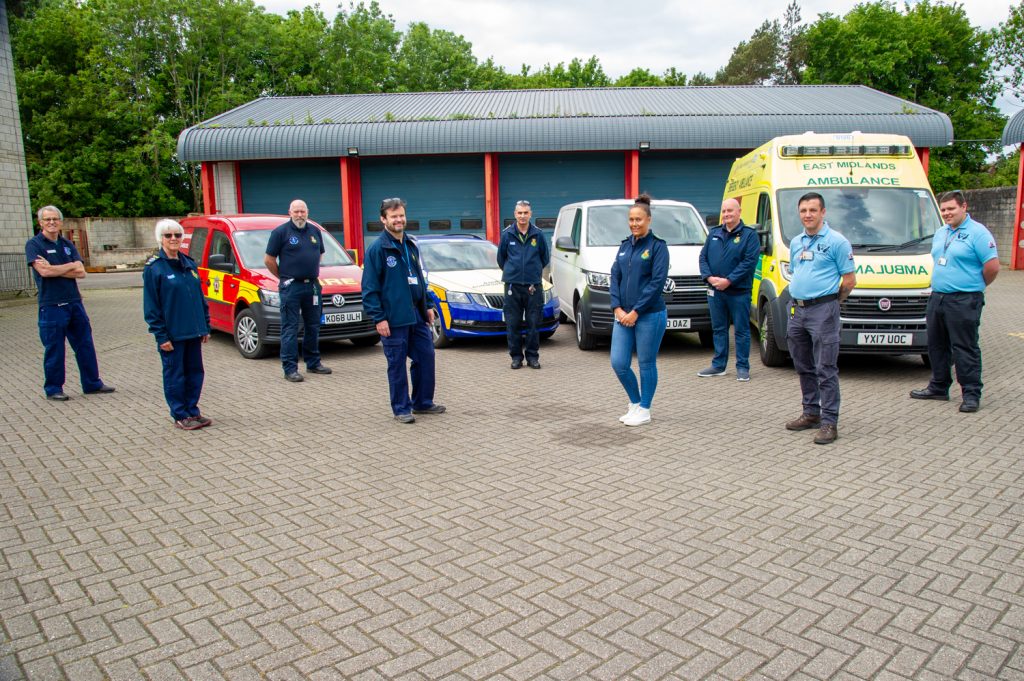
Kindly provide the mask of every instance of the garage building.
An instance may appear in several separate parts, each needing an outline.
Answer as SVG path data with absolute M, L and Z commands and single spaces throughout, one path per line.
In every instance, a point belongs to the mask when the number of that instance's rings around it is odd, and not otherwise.
M 184 131 L 177 142 L 180 161 L 201 162 L 205 213 L 285 213 L 292 198 L 302 198 L 309 204 L 311 216 L 337 235 L 346 247 L 360 252 L 382 230 L 377 209 L 382 198 L 397 196 L 407 199 L 411 233 L 476 233 L 496 242 L 503 225 L 510 224 L 516 200 L 530 200 L 537 225 L 550 230 L 562 204 L 588 199 L 632 197 L 645 190 L 656 198 L 691 201 L 712 225 L 716 222 L 723 188 L 732 160 L 777 135 L 809 132 L 882 132 L 908 135 L 927 166 L 929 147 L 949 145 L 954 135 L 947 115 L 863 86 L 740 86 L 730 87 L 616 88 L 373 94 L 260 98 Z

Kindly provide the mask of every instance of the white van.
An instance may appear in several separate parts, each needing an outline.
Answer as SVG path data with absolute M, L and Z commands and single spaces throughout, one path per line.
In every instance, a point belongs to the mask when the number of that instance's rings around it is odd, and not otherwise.
M 568 204 L 560 209 L 554 233 L 550 269 L 552 281 L 564 316 L 575 321 L 577 343 L 581 350 L 592 350 L 601 337 L 610 337 L 614 321 L 609 292 L 611 266 L 622 240 L 629 237 L 628 212 L 635 202 L 628 199 L 605 199 Z M 712 331 L 706 289 L 699 270 L 699 255 L 707 235 L 707 228 L 694 206 L 685 202 L 666 200 L 653 200 L 651 230 L 668 243 L 670 255 L 669 278 L 665 281 L 664 293 L 668 314 L 667 330 L 697 332 L 703 347 L 712 348 Z

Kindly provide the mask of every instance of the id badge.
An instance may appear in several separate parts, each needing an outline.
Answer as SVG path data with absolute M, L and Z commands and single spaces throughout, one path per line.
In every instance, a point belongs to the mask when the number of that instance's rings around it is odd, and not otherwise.
M 313 305 L 315 306 L 319 305 L 319 296 L 315 294 L 313 296 Z
M 714 297 L 715 295 L 715 289 L 711 288 L 707 288 L 707 296 L 710 297 Z
M 813 260 L 814 254 L 812 251 L 805 251 L 807 250 L 801 252 L 800 259 L 802 261 L 809 261 Z
M 408 283 L 411 285 L 418 285 L 418 278 L 415 276 L 409 276 L 408 279 Z
M 943 256 L 938 259 L 937 264 L 940 266 L 945 266 L 947 263 L 947 259 Z

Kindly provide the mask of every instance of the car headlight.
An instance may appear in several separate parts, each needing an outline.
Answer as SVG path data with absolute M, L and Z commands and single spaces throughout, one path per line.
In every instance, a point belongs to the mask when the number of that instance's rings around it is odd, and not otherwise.
M 792 271 L 789 262 L 780 262 L 780 271 L 783 279 L 787 281 L 791 281 L 792 277 Z
M 258 293 L 262 304 L 267 307 L 280 308 L 280 294 L 277 292 L 268 291 L 261 288 Z
M 610 274 L 586 271 L 587 284 L 591 289 L 598 290 L 610 290 Z
M 447 291 L 447 302 L 451 303 L 466 304 L 471 304 L 470 294 L 465 292 L 453 291 Z
M 544 291 L 544 304 L 551 302 L 555 298 L 554 291 L 553 287 Z

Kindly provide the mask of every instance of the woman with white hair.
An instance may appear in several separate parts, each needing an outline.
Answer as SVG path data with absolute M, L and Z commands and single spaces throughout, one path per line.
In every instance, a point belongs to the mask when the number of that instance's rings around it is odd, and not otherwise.
M 163 380 L 164 392 L 175 426 L 184 430 L 195 430 L 209 425 L 213 422 L 200 414 L 198 404 L 205 376 L 202 358 L 202 344 L 208 340 L 210 331 L 208 306 L 202 291 L 197 265 L 188 255 L 180 252 L 184 229 L 176 220 L 162 219 L 156 223 L 155 237 L 159 246 L 157 253 L 147 262 L 143 272 L 144 290 L 144 316 L 157 343 L 163 367 Z

